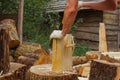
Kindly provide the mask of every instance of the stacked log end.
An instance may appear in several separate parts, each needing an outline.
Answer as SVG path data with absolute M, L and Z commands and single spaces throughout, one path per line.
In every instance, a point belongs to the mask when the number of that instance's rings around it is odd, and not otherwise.
M 106 61 L 100 60 L 93 60 L 91 64 L 91 68 L 90 73 L 89 80 L 120 80 L 120 64 L 118 63 L 111 63 Z

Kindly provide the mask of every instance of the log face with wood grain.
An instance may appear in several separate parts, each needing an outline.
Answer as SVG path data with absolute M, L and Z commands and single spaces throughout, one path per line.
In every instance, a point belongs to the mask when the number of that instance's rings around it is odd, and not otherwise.
M 9 56 L 9 29 L 4 26 L 1 26 L 0 29 L 0 75 L 4 74 L 8 72 L 10 67 Z
M 27 55 L 28 57 L 33 56 L 31 55 L 28 56 L 27 52 L 28 53 L 34 53 L 35 52 L 35 54 L 39 53 L 35 51 L 37 50 L 42 48 L 40 47 L 42 46 L 38 45 L 31 44 L 25 43 L 21 44 L 20 45 L 15 51 L 15 55 L 14 53 L 15 58 L 18 58 L 19 56 L 23 56 Z M 41 51 L 41 50 L 40 49 L 40 51 Z
M 91 68 L 90 73 L 89 80 L 120 80 L 120 63 L 111 63 L 106 61 L 100 60 L 93 60 L 91 64 Z
M 26 74 L 27 70 L 26 65 L 21 64 L 17 63 L 12 63 L 11 61 L 10 66 L 9 72 L 1 76 L 0 75 L 0 80 L 26 80 Z
M 11 48 L 17 48 L 15 47 L 19 46 L 20 43 L 18 35 L 15 24 L 15 21 L 11 19 L 5 19 L 1 21 L 1 23 L 0 21 L 1 25 L 7 26 L 5 27 L 9 29 L 9 39 L 10 37 L 9 46 Z
M 44 64 L 40 65 L 32 66 L 29 71 L 28 79 L 26 80 L 78 80 L 76 72 L 72 71 L 71 72 L 67 71 L 69 72 L 60 73 L 56 73 L 52 71 L 52 65 L 50 64 Z

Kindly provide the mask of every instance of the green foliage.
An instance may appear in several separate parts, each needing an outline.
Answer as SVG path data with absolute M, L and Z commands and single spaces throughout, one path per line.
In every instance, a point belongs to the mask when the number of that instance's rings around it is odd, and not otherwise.
M 71 28 L 70 33 L 73 33 L 76 28 L 77 30 L 77 28 L 80 22 L 81 24 L 83 21 L 82 17 L 81 19 L 80 17 L 73 25 Z
M 53 30 L 54 29 L 58 29 L 58 27 L 60 23 L 61 19 L 60 21 L 60 15 L 59 17 L 58 13 L 52 12 L 54 13 L 47 13 L 45 8 L 48 3 L 48 2 L 53 1 L 57 1 L 55 0 L 24 0 L 24 17 L 23 34 L 23 38 L 24 40 L 22 41 L 27 41 L 39 43 L 41 44 L 43 48 L 48 48 L 49 46 L 50 41 L 49 37 L 51 33 Z M 3 0 L 1 1 L 0 2 L 0 12 L 5 14 L 8 13 L 17 13 L 18 11 L 18 1 L 20 0 Z M 74 56 L 77 55 L 84 55 L 85 52 L 89 50 L 90 50 L 89 46 L 85 44 L 81 44 L 76 47 L 74 52 Z M 80 20 L 77 20 L 71 29 L 70 33 L 72 33 L 77 27 L 79 22 L 82 22 L 82 19 L 78 19 Z
M 88 45 L 88 44 L 84 42 L 84 43 L 79 44 L 75 47 L 73 56 L 84 56 L 87 51 L 91 51 L 91 49 Z
M 4 0 L 0 1 L 0 13 L 3 14 L 7 14 L 10 13 L 8 14 L 13 13 L 17 13 L 18 11 L 18 1 L 20 0 Z
M 30 41 L 34 42 L 39 43 L 41 44 L 43 48 L 48 48 L 49 46 L 49 40 L 50 42 L 49 38 L 50 34 L 51 34 L 53 25 L 55 24 L 58 19 L 58 14 L 56 13 L 47 13 L 45 8 L 48 3 L 51 0 L 25 0 L 24 20 L 24 40 Z

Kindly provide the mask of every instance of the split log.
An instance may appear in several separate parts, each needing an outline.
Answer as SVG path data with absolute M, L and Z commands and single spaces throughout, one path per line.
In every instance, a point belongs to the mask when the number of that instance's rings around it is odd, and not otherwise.
M 4 74 L 8 72 L 10 67 L 9 56 L 9 29 L 4 26 L 1 26 L 0 29 L 0 77 L 3 73 Z
M 99 51 L 89 51 L 87 52 L 86 53 L 86 58 L 89 60 L 96 59 L 100 59 L 101 55 L 101 52 Z
M 72 70 L 72 55 L 74 47 L 74 45 L 75 45 L 73 40 L 73 36 L 69 34 L 68 34 L 62 39 L 53 39 L 52 52 L 52 71 L 55 72 L 59 72 L 57 73 L 62 72 L 67 70 L 69 70 L 67 71 Z
M 16 62 L 27 65 L 27 68 L 30 68 L 32 65 L 33 67 L 33 65 L 36 60 L 36 59 L 23 56 L 19 56 L 17 61 Z
M 93 60 L 91 64 L 91 68 L 90 73 L 89 80 L 120 80 L 120 64 L 118 63 L 111 63 L 106 61 L 100 60 Z
M 108 51 L 107 46 L 106 34 L 105 25 L 104 23 L 100 23 L 99 34 L 99 51 L 102 52 L 107 52 Z
M 77 71 L 78 76 L 83 77 L 89 77 L 90 70 L 90 66 L 91 62 L 88 62 L 84 64 L 80 64 L 72 67 Z
M 62 73 L 58 73 L 52 72 L 52 65 L 50 64 L 41 64 L 43 65 L 32 66 L 29 71 L 29 76 L 27 80 L 78 80 L 77 75 L 74 71 L 68 72 L 70 71 Z
M 10 39 L 9 44 L 9 48 L 14 48 L 18 47 L 20 43 L 18 35 L 15 24 L 15 21 L 11 19 L 5 19 L 1 21 L 2 26 L 3 25 L 9 29 L 9 37 Z
M 113 52 L 110 57 L 109 54 L 110 53 L 112 52 L 108 52 L 108 53 L 107 52 L 102 53 L 98 51 L 88 51 L 86 54 L 86 58 L 89 60 L 98 59 L 107 61 L 113 63 L 120 63 L 120 60 L 116 58 L 112 56 L 114 56 L 116 55 L 116 53 L 118 54 L 117 55 L 117 56 L 115 57 L 117 57 L 118 56 L 119 58 L 119 54 L 117 52 L 116 52 Z M 106 53 L 108 54 L 106 54 L 104 53 Z
M 83 64 L 88 62 L 88 58 L 87 60 L 86 56 L 74 56 L 73 59 L 72 64 L 73 62 L 73 66 L 80 64 Z
M 36 61 L 35 61 L 34 65 L 47 64 L 53 63 L 52 62 L 52 60 L 50 55 L 43 55 Z
M 19 56 L 17 60 L 17 62 L 23 64 L 27 65 L 28 69 L 29 68 L 34 65 L 46 64 L 50 64 L 52 61 L 51 56 L 49 55 L 41 55 L 38 59 L 34 58 L 27 56 L 29 57 L 25 56 Z M 28 54 L 29 54 L 29 53 L 28 52 Z
M 35 53 L 23 53 L 22 56 L 27 56 L 25 57 L 33 58 L 38 60 L 41 56 L 45 55 L 49 56 L 49 52 L 46 50 L 42 49 L 38 49 L 33 52 Z
M 18 63 L 10 63 L 10 68 L 9 72 L 1 76 L 0 75 L 0 80 L 26 80 L 26 73 L 27 69 L 26 71 L 26 66 Z
M 17 57 L 18 59 L 18 57 L 23 55 L 25 53 L 33 53 L 37 50 L 42 48 L 41 47 L 40 45 L 28 44 L 24 43 L 26 44 L 21 44 L 16 50 L 14 55 L 16 59 Z
M 38 60 L 42 55 L 33 53 L 23 53 L 22 57 L 23 56 L 31 58 Z

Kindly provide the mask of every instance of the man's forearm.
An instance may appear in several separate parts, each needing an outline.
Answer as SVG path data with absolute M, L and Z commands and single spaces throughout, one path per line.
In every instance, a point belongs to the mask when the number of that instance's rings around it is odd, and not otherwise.
M 78 0 L 68 0 L 68 2 L 65 9 L 64 14 L 63 21 L 63 25 L 62 34 L 64 35 L 69 32 L 69 31 L 75 20 L 77 14 L 78 8 Z

